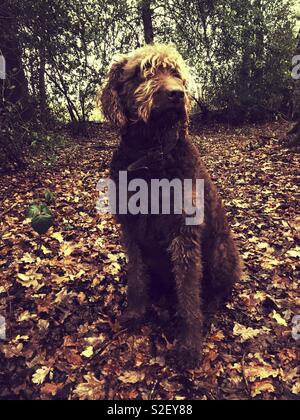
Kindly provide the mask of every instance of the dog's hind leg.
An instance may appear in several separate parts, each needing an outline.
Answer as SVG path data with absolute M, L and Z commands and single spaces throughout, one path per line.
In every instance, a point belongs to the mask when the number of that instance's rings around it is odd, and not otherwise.
M 208 248 L 208 252 L 205 252 L 205 262 L 204 271 L 205 275 L 204 284 L 204 300 L 207 310 L 217 310 L 220 305 L 221 305 L 229 299 L 232 292 L 233 285 L 240 280 L 241 272 L 241 264 L 239 254 L 235 243 L 231 233 L 218 236 Z

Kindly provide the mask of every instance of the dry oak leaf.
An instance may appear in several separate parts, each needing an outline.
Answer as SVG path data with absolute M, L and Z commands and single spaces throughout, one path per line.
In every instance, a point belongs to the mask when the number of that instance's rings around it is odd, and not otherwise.
M 85 341 L 85 342 L 94 347 L 99 346 L 97 345 L 103 344 L 106 340 L 106 336 L 103 334 L 101 334 L 96 337 L 88 337 L 84 339 Z
M 35 262 L 35 258 L 30 255 L 29 253 L 25 253 L 20 261 L 26 263 L 31 264 L 29 263 L 33 263 Z
M 251 395 L 253 398 L 265 392 L 270 393 L 276 392 L 275 391 L 275 389 L 273 383 L 269 381 L 262 381 L 260 382 L 255 382 L 255 383 L 251 385 Z
M 33 288 L 37 290 L 43 286 L 37 281 L 43 279 L 43 275 L 38 273 L 31 275 L 27 275 L 19 273 L 17 276 L 18 277 L 17 280 L 21 285 L 27 288 L 33 287 Z
M 269 270 L 273 270 L 274 268 L 275 267 L 282 264 L 282 262 L 278 260 L 269 258 L 267 258 L 261 263 L 261 267 L 264 269 Z
M 32 314 L 28 311 L 26 311 L 21 314 L 20 315 L 17 319 L 17 322 L 25 322 L 30 320 L 34 318 L 35 317 L 36 319 L 36 315 Z
M 71 243 L 65 242 L 63 243 L 62 243 L 60 248 L 61 252 L 65 257 L 69 257 L 74 252 L 77 247 L 77 245 L 72 245 Z
M 242 342 L 252 339 L 264 333 L 267 333 L 271 331 L 268 328 L 264 327 L 260 329 L 255 329 L 248 327 L 246 327 L 240 324 L 236 323 L 234 326 L 233 333 L 236 336 L 240 336 Z
M 275 378 L 279 376 L 281 370 L 277 369 L 276 369 L 269 365 L 257 365 L 253 363 L 252 364 L 246 367 L 245 368 L 245 374 L 249 381 L 253 382 L 257 379 L 262 379 L 260 380 L 266 379 L 271 377 Z
M 20 357 L 23 355 L 23 351 L 24 345 L 21 343 L 20 343 L 16 345 L 10 345 L 2 346 L 1 350 L 7 359 L 10 359 L 16 357 Z
M 144 372 L 130 371 L 126 371 L 118 378 L 120 381 L 124 383 L 135 384 L 139 382 L 142 382 L 145 378 L 145 374 Z
M 56 240 L 60 243 L 63 243 L 64 241 L 64 237 L 63 239 L 62 233 L 58 232 L 56 232 L 52 234 L 51 237 L 52 238 Z
M 271 315 L 271 316 L 275 321 L 276 319 L 277 324 L 281 326 L 287 327 L 288 325 L 284 318 L 278 313 L 274 310 Z
M 43 245 L 42 245 L 41 249 L 44 255 L 48 255 L 51 254 L 51 251 Z
M 41 319 L 38 322 L 38 326 L 39 330 L 44 331 L 48 330 L 50 324 L 49 321 Z
M 90 373 L 86 375 L 85 374 L 84 378 L 86 382 L 78 385 L 74 390 L 74 394 L 78 396 L 80 400 L 100 400 L 104 398 L 104 391 L 103 389 L 104 381 L 100 381 L 93 376 L 94 375 Z
M 64 353 L 65 357 L 69 364 L 76 367 L 80 366 L 82 363 L 82 359 L 80 355 L 78 354 L 76 349 L 72 349 L 66 348 Z
M 295 382 L 299 376 L 299 371 L 298 366 L 294 368 L 286 371 L 283 371 L 282 375 L 282 379 L 286 382 L 291 383 Z
M 300 258 L 300 247 L 297 247 L 293 249 L 288 251 L 287 254 L 289 256 L 293 258 Z
M 300 381 L 296 383 L 292 388 L 292 393 L 300 396 Z
M 32 380 L 32 381 L 34 384 L 41 385 L 45 382 L 46 378 L 48 375 L 52 370 L 53 369 L 45 366 L 36 371 L 34 375 L 33 373 Z
M 70 279 L 68 277 L 64 276 L 60 276 L 57 274 L 52 274 L 51 279 L 51 281 L 59 285 L 61 285 L 70 281 Z
M 216 331 L 211 337 L 212 340 L 215 341 L 223 341 L 225 338 L 224 332 L 220 330 L 218 331 Z
M 41 389 L 41 393 L 45 395 L 49 395 L 53 397 L 55 397 L 59 391 L 63 388 L 64 384 L 62 383 L 56 384 L 46 383 Z

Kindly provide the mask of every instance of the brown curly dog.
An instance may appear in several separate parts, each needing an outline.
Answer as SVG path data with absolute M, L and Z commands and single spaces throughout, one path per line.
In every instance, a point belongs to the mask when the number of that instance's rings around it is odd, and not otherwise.
M 208 308 L 218 306 L 230 296 L 233 284 L 240 278 L 240 258 L 228 224 L 222 203 L 202 163 L 198 152 L 188 137 L 188 119 L 190 104 L 188 89 L 188 71 L 183 59 L 174 47 L 169 45 L 155 45 L 141 48 L 128 55 L 120 56 L 112 65 L 100 99 L 105 117 L 120 129 L 121 141 L 111 163 L 111 177 L 115 182 L 120 193 L 120 171 L 127 174 L 128 180 L 141 179 L 149 188 L 154 179 L 171 181 L 176 180 L 204 180 L 204 219 L 201 224 L 188 225 L 185 210 L 179 214 L 172 204 L 170 214 L 145 212 L 126 214 L 117 211 L 117 221 L 122 225 L 129 261 L 128 288 L 128 306 L 122 319 L 123 325 L 135 327 L 145 320 L 145 316 L 154 297 L 163 298 L 176 308 L 179 335 L 175 358 L 181 367 L 194 368 L 201 359 L 203 335 L 204 315 Z M 190 196 L 195 204 L 195 188 Z M 129 192 L 127 200 L 134 194 Z M 160 196 L 160 205 L 164 199 Z

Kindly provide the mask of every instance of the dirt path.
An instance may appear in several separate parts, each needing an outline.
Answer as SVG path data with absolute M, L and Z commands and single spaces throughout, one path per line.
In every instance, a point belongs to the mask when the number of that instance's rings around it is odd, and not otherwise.
M 97 216 L 95 209 L 96 193 L 95 186 L 100 177 L 107 175 L 107 168 L 116 139 L 113 133 L 104 129 L 97 139 L 79 143 L 61 151 L 56 166 L 0 178 L 0 314 L 6 317 L 7 340 L 0 342 L 0 398 L 23 399 L 230 399 L 244 398 L 283 399 L 300 399 L 299 345 L 292 337 L 292 318 L 300 314 L 299 277 L 299 229 L 300 223 L 298 203 L 300 156 L 281 148 L 277 142 L 287 128 L 279 124 L 238 129 L 212 128 L 195 137 L 207 165 L 224 198 L 233 228 L 238 238 L 245 265 L 245 274 L 241 283 L 236 286 L 233 300 L 214 322 L 205 343 L 203 364 L 199 370 L 181 374 L 171 369 L 164 358 L 166 351 L 172 347 L 162 332 L 149 325 L 145 326 L 140 336 L 131 336 L 120 328 L 117 320 L 125 305 L 126 259 L 119 241 L 119 231 L 110 217 Z M 34 200 L 40 200 L 47 188 L 56 195 L 51 208 L 55 214 L 55 227 L 45 236 L 41 253 L 37 251 L 37 238 L 24 216 L 26 208 Z

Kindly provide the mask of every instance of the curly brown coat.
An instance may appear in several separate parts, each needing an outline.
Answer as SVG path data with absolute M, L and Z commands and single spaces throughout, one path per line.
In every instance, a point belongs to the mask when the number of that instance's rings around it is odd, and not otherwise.
M 129 179 L 136 177 L 144 179 L 149 185 L 152 179 L 170 180 L 203 179 L 205 183 L 204 222 L 198 226 L 187 226 L 185 216 L 177 214 L 165 215 L 126 215 L 118 214 L 117 219 L 123 230 L 129 261 L 128 284 L 128 307 L 122 319 L 124 325 L 136 325 L 143 321 L 152 297 L 157 295 L 169 298 L 174 294 L 179 322 L 179 340 L 177 351 L 177 360 L 182 367 L 193 367 L 197 365 L 201 355 L 205 306 L 213 306 L 227 299 L 231 295 L 232 285 L 240 279 L 240 260 L 236 245 L 229 227 L 221 200 L 204 167 L 197 150 L 192 144 L 188 135 L 188 117 L 190 105 L 188 90 L 188 71 L 182 58 L 173 46 L 165 45 L 155 45 L 142 48 L 128 55 L 119 57 L 112 65 L 102 95 L 102 108 L 105 116 L 120 129 L 121 143 L 113 158 L 111 166 L 111 176 L 118 186 L 119 171 L 127 171 Z M 160 147 L 163 154 L 163 162 L 157 162 L 149 155 L 149 151 Z M 144 162 L 140 166 L 135 162 Z

